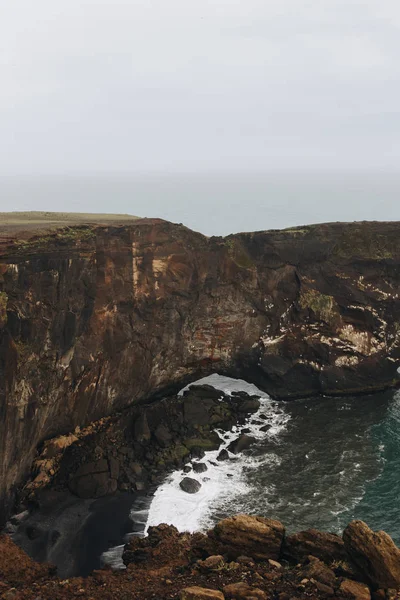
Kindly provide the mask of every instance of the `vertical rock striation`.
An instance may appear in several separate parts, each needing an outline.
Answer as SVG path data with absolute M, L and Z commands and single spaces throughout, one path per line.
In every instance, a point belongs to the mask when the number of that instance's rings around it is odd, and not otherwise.
M 176 390 L 180 385 L 215 371 L 251 380 L 276 397 L 287 398 L 319 393 L 332 394 L 362 393 L 398 385 L 400 318 L 400 223 L 364 223 L 319 225 L 287 230 L 232 235 L 226 238 L 207 238 L 184 227 L 155 219 L 144 219 L 122 226 L 74 226 L 41 236 L 0 227 L 0 521 L 10 512 L 16 487 L 24 481 L 39 443 L 53 436 L 72 432 L 75 428 L 112 413 L 140 399 Z

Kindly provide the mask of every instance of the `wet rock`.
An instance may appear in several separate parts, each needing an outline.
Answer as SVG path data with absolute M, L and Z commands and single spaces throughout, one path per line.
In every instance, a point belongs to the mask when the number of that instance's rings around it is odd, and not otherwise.
M 241 555 L 247 555 L 259 560 L 278 559 L 280 555 L 280 552 L 285 530 L 284 526 L 278 521 L 261 517 L 254 517 L 246 515 L 238 515 L 233 517 L 225 519 L 218 523 L 214 529 L 214 533 L 218 541 L 226 547 L 228 553 L 234 558 Z
M 184 394 L 186 396 L 192 394 L 194 394 L 197 398 L 219 400 L 224 396 L 223 392 L 208 384 L 201 384 L 203 385 L 195 384 L 191 384 L 188 391 L 187 389 Z
M 220 461 L 224 461 L 229 460 L 230 457 L 228 452 L 226 449 L 222 449 L 219 453 L 217 457 L 217 460 Z
M 246 600 L 250 598 L 256 600 L 267 600 L 267 595 L 263 590 L 256 588 L 252 587 L 244 582 L 239 582 L 237 583 L 229 584 L 222 589 L 227 600 Z
M 260 428 L 261 433 L 262 432 L 268 432 L 272 427 L 272 425 L 268 424 L 264 425 Z
M 315 529 L 298 532 L 285 538 L 283 552 L 285 556 L 291 560 L 298 562 L 303 561 L 309 554 L 329 564 L 334 561 L 345 561 L 347 557 L 343 540 L 340 536 L 334 534 L 322 532 Z
M 237 454 L 249 448 L 257 440 L 254 437 L 243 434 L 238 437 L 237 439 L 232 441 L 228 446 L 228 450 L 234 454 Z
M 179 596 L 180 600 L 225 600 L 222 592 L 216 590 L 194 586 L 195 587 L 189 587 L 182 590 L 181 591 Z
M 343 534 L 345 548 L 350 558 L 374 588 L 400 588 L 400 551 L 388 534 L 382 531 L 375 533 L 362 521 L 352 521 L 346 528 Z
M 196 493 L 201 489 L 201 485 L 197 480 L 187 477 L 185 477 L 179 484 L 180 488 L 187 493 L 192 494 Z
M 345 597 L 354 600 L 371 600 L 371 594 L 369 588 L 364 584 L 348 579 L 344 579 L 341 584 L 339 588 L 339 593 Z
M 197 473 L 202 473 L 207 471 L 208 469 L 207 465 L 204 463 L 193 463 L 192 468 L 193 466 L 193 471 Z
M 188 473 L 192 471 L 192 466 L 190 465 L 185 465 L 183 469 L 184 474 L 185 473 Z
M 234 407 L 236 411 L 243 414 L 256 412 L 260 407 L 260 402 L 258 398 L 254 396 L 250 396 L 244 392 L 232 392 L 231 402 Z

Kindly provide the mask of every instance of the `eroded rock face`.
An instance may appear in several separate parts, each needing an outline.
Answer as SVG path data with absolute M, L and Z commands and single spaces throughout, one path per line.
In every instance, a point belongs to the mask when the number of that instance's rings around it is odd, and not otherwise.
M 214 371 L 248 379 L 277 397 L 365 392 L 392 386 L 398 383 L 400 320 L 400 226 L 396 223 L 365 223 L 321 225 L 290 230 L 242 234 L 221 238 L 208 238 L 177 225 L 154 219 L 119 227 L 101 226 L 74 227 L 37 238 L 30 232 L 0 230 L 0 522 L 10 512 L 16 487 L 25 479 L 39 444 L 56 435 L 67 434 L 138 400 L 160 394 Z M 149 434 L 146 422 L 138 422 L 138 435 L 147 440 Z M 168 443 L 164 429 L 157 432 L 160 443 Z
M 345 547 L 348 555 L 364 576 L 372 585 L 376 589 L 400 588 L 400 550 L 394 543 L 392 539 L 387 533 L 382 531 L 374 532 L 362 521 L 352 521 L 344 531 L 343 536 Z
M 285 538 L 284 547 L 284 553 L 286 557 L 293 561 L 297 562 L 302 561 L 311 555 L 329 564 L 333 561 L 345 561 L 347 558 L 343 540 L 339 535 L 323 532 L 315 529 L 311 529 L 293 534 Z
M 285 530 L 284 526 L 278 521 L 261 517 L 254 517 L 246 515 L 238 515 L 233 517 L 227 518 L 219 522 L 214 529 L 215 536 L 219 543 L 225 546 L 227 554 L 233 557 L 246 556 L 261 560 L 273 559 L 277 560 L 280 556 L 281 548 Z

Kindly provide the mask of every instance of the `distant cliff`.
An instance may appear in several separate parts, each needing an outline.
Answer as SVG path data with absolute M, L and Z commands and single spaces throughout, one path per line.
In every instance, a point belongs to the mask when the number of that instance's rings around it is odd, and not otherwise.
M 397 369 L 400 363 L 400 223 L 337 223 L 284 230 L 233 235 L 226 238 L 207 238 L 180 225 L 154 219 L 142 219 L 123 226 L 77 225 L 41 235 L 14 230 L 10 236 L 0 229 L 0 522 L 10 511 L 15 489 L 27 475 L 38 444 L 52 436 L 70 431 L 143 398 L 174 389 L 205 374 L 217 372 L 248 379 L 279 399 L 316 394 L 342 394 L 365 393 L 397 385 L 400 378 Z

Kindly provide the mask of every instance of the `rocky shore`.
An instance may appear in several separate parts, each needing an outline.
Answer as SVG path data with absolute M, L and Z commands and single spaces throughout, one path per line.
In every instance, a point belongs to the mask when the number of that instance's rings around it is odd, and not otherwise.
M 13 509 L 16 493 L 27 479 L 39 445 L 61 434 L 69 445 L 77 427 L 83 430 L 133 405 L 174 393 L 185 385 L 214 372 L 250 381 L 276 398 L 369 393 L 399 385 L 400 352 L 400 248 L 399 223 L 333 223 L 282 230 L 239 234 L 221 238 L 208 238 L 179 225 L 156 219 L 140 219 L 127 223 L 89 223 L 47 230 L 0 223 L 0 525 L 4 524 Z M 74 484 L 79 493 L 96 493 L 96 488 L 141 482 L 141 473 L 116 473 L 117 465 L 107 456 L 93 457 L 91 472 L 77 472 Z M 172 453 L 187 450 L 170 448 L 160 460 L 179 458 Z
M 355 600 L 394 600 L 400 597 L 400 551 L 385 532 L 374 532 L 362 521 L 351 521 L 341 536 L 314 530 L 303 531 L 287 537 L 283 523 L 266 518 L 238 515 L 222 521 L 206 534 L 193 534 L 179 533 L 173 526 L 163 525 L 150 528 L 147 537 L 133 539 L 125 548 L 123 558 L 127 568 L 123 571 L 97 570 L 85 579 L 81 578 L 60 579 L 52 566 L 35 563 L 6 536 L 0 536 L 0 599 L 5 600 L 68 600 L 79 597 L 89 600 L 208 600 L 303 600 L 315 598 L 328 599 L 339 598 Z
M 191 385 L 182 395 L 166 397 L 153 403 L 136 406 L 110 418 L 103 419 L 73 433 L 48 440 L 40 450 L 33 464 L 31 478 L 20 491 L 18 510 L 8 527 L 15 541 L 35 559 L 53 561 L 63 575 L 87 574 L 90 567 L 100 566 L 100 554 L 109 548 L 111 539 L 117 545 L 122 542 L 125 533 L 130 533 L 132 524 L 129 520 L 129 512 L 136 496 L 151 491 L 171 470 L 182 469 L 180 488 L 189 494 L 196 494 L 202 486 L 198 476 L 206 476 L 207 464 L 201 460 L 206 450 L 217 450 L 223 442 L 221 435 L 235 426 L 237 431 L 227 449 L 220 450 L 216 462 L 231 460 L 239 453 L 249 448 L 254 441 L 244 426 L 248 417 L 260 408 L 259 398 L 242 391 L 228 395 L 209 385 Z M 262 427 L 269 428 L 267 421 L 260 421 Z

